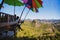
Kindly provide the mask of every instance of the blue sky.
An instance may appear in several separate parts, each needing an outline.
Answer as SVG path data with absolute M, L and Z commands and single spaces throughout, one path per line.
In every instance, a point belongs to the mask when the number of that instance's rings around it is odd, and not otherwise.
M 60 19 L 60 0 L 42 0 L 43 2 L 43 7 L 38 9 L 39 11 L 38 13 L 32 12 L 31 9 L 29 13 L 26 18 L 27 19 Z M 1 9 L 1 12 L 6 12 L 4 13 L 12 14 L 13 16 L 14 12 L 14 7 L 6 4 L 4 4 L 4 8 Z M 15 14 L 19 16 L 20 16 L 21 13 L 24 7 L 25 6 L 19 6 L 21 7 L 17 6 L 16 7 Z M 26 7 L 23 15 L 22 18 L 24 18 L 24 17 L 28 11 L 30 9 L 27 8 Z

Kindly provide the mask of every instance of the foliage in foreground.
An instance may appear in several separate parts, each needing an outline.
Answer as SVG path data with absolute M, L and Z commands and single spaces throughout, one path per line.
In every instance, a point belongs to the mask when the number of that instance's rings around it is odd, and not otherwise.
M 18 31 L 16 35 L 15 36 L 17 37 L 7 37 L 7 40 L 9 39 L 10 40 L 60 40 L 60 31 L 58 30 L 60 30 L 58 26 L 60 25 L 56 26 L 52 24 L 39 23 L 29 21 L 25 21 L 21 26 L 21 27 L 23 30 Z M 4 40 L 4 39 L 3 38 L 3 40 Z
M 55 29 L 55 26 L 51 24 L 48 24 L 40 23 L 40 27 L 35 27 L 36 24 L 34 25 L 33 26 L 34 22 L 32 25 L 32 22 L 26 22 L 28 23 L 23 23 L 22 25 L 22 29 L 24 30 L 17 32 L 17 35 L 16 35 L 19 40 L 60 40 L 60 33 L 57 29 L 56 27 Z

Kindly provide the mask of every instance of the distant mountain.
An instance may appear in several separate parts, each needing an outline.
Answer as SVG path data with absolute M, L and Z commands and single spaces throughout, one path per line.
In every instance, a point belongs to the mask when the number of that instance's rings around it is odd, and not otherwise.
M 59 22 L 60 24 L 60 19 L 49 19 L 51 20 L 45 19 L 40 20 L 42 19 L 33 19 L 36 21 L 42 23 L 58 23 Z M 34 21 L 30 19 L 25 20 L 28 21 L 29 20 L 30 21 Z

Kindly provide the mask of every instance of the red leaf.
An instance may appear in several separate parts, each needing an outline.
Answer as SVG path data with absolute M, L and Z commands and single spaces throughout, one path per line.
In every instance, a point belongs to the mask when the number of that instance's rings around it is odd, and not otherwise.
M 32 6 L 33 8 L 37 8 L 36 2 L 33 0 L 32 1 Z

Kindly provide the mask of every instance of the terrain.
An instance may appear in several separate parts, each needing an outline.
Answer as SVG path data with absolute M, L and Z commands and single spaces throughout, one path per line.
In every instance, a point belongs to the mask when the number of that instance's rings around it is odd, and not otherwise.
M 10 37 L 10 40 L 13 40 L 11 39 L 16 40 L 60 40 L 60 20 L 45 20 L 35 19 L 33 20 L 25 20 L 23 24 L 21 26 L 22 30 L 17 30 L 17 32 L 15 36 L 16 37 Z M 17 29 L 18 29 L 18 28 L 17 27 Z M 9 38 L 8 37 L 8 39 L 9 39 Z

